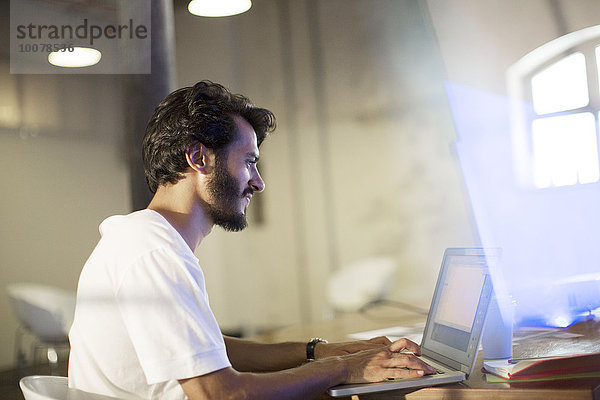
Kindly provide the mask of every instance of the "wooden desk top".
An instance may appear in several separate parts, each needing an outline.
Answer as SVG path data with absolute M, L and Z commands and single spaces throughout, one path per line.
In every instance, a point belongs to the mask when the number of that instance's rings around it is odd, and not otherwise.
M 487 383 L 485 374 L 481 372 L 483 358 L 480 352 L 473 373 L 466 382 L 419 389 L 391 391 L 366 395 L 352 396 L 352 400 L 405 399 L 409 400 L 426 399 L 448 399 L 473 400 L 485 399 L 496 400 L 513 399 L 542 400 L 588 399 L 600 400 L 600 378 L 583 378 L 533 382 Z M 424 315 L 387 306 L 381 306 L 363 313 L 342 315 L 331 320 L 282 329 L 259 337 L 260 340 L 268 342 L 291 341 L 304 341 L 311 337 L 324 337 L 332 341 L 348 341 L 347 334 L 395 326 L 409 326 L 426 320 Z M 513 351 L 514 357 L 532 357 L 541 355 L 570 354 L 581 352 L 600 352 L 600 320 L 582 322 L 567 329 L 568 332 L 582 334 L 582 336 L 566 339 L 538 338 L 515 345 Z M 333 399 L 325 394 L 319 399 Z

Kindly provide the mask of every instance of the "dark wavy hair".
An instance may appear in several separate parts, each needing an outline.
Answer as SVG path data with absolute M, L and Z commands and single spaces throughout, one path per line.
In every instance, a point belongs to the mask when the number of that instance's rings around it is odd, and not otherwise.
M 172 92 L 157 106 L 147 126 L 142 146 L 145 177 L 151 192 L 155 193 L 159 185 L 169 183 L 173 184 L 183 178 L 183 172 L 189 167 L 184 154 L 190 146 L 199 143 L 219 153 L 235 138 L 236 125 L 232 116 L 238 115 L 245 119 L 253 128 L 256 133 L 259 147 L 269 132 L 275 130 L 275 116 L 271 111 L 253 105 L 250 100 L 242 95 L 232 93 L 222 85 L 204 80 L 191 87 L 186 87 Z

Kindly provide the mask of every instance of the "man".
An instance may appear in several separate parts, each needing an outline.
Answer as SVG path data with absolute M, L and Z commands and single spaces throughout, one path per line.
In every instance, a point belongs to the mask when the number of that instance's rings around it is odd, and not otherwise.
M 265 185 L 257 169 L 259 146 L 276 124 L 271 111 L 254 106 L 244 96 L 232 94 L 221 85 L 204 81 L 172 93 L 159 104 L 149 123 L 143 143 L 145 175 L 154 196 L 147 209 L 124 216 L 110 217 L 100 225 L 101 239 L 83 268 L 79 282 L 75 318 L 70 334 L 69 385 L 80 390 L 121 398 L 194 399 L 244 398 L 265 399 L 309 399 L 340 383 L 381 381 L 390 378 L 416 377 L 434 371 L 414 355 L 420 352 L 418 345 L 404 339 L 392 344 L 384 337 L 356 343 L 330 344 L 316 340 L 306 343 L 262 344 L 223 336 L 210 309 L 202 272 L 193 252 L 216 224 L 233 232 L 246 227 L 246 210 L 254 193 L 263 191 Z

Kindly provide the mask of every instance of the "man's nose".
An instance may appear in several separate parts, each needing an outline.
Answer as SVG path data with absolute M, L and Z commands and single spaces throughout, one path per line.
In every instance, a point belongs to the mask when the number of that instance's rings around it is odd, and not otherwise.
M 261 192 L 265 189 L 265 184 L 259 172 L 257 170 L 249 183 L 255 192 Z

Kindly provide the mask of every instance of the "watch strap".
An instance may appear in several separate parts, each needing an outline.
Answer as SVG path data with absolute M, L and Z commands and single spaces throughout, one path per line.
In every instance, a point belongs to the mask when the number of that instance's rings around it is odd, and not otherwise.
M 307 344 L 306 347 L 306 356 L 307 360 L 315 360 L 315 353 L 314 355 L 316 344 L 319 343 L 329 343 L 325 339 L 316 337 L 318 338 L 311 338 Z

